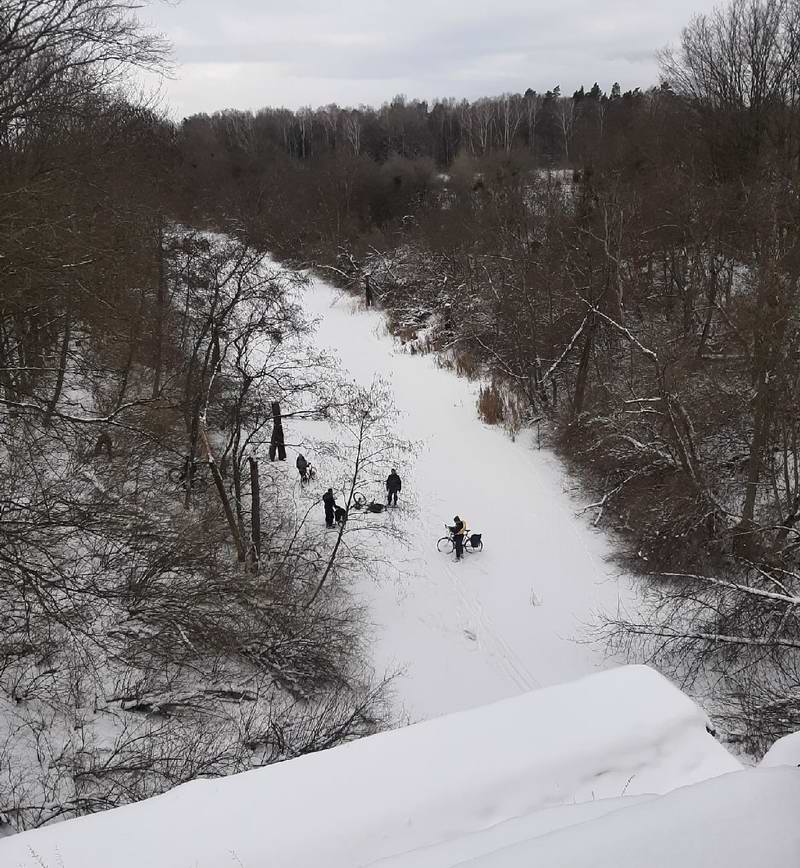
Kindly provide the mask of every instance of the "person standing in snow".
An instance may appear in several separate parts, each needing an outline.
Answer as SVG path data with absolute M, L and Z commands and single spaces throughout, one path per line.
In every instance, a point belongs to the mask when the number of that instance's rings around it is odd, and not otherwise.
M 301 453 L 297 455 L 296 466 L 299 472 L 301 483 L 302 484 L 308 483 L 308 463 L 303 454 Z
M 373 303 L 373 293 L 371 285 L 369 273 L 365 277 L 365 303 L 367 308 L 371 307 Z
M 397 506 L 397 501 L 398 493 L 401 491 L 402 485 L 401 479 L 393 467 L 386 481 L 387 499 L 387 506 Z
M 463 555 L 463 546 L 465 534 L 467 533 L 467 527 L 466 522 L 457 515 L 454 518 L 454 526 L 448 526 L 448 530 L 452 533 L 455 548 L 456 560 L 460 560 Z
M 323 496 L 322 501 L 324 506 L 326 527 L 331 528 L 334 526 L 336 503 L 332 488 L 329 488 L 327 492 Z

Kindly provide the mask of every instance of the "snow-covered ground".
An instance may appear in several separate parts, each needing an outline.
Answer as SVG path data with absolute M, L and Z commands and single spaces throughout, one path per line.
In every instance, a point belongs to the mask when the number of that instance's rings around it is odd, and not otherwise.
M 409 542 L 404 545 L 386 544 L 395 566 L 377 583 L 365 582 L 360 589 L 376 628 L 372 649 L 377 670 L 405 671 L 396 686 L 398 698 L 412 721 L 464 709 L 588 674 L 604 664 L 603 649 L 584 640 L 597 612 L 636 606 L 632 582 L 610 563 L 608 542 L 575 513 L 578 505 L 564 492 L 565 474 L 555 456 L 537 448 L 532 433 L 524 433 L 514 441 L 502 430 L 483 424 L 477 416 L 477 385 L 439 367 L 434 357 L 408 354 L 387 333 L 383 316 L 316 279 L 306 293 L 308 313 L 321 318 L 316 345 L 333 348 L 355 380 L 367 386 L 377 374 L 390 382 L 400 414 L 399 434 L 422 445 L 411 467 L 397 467 L 403 479 L 400 510 L 384 519 L 403 523 Z M 436 541 L 456 514 L 468 520 L 470 528 L 483 534 L 484 550 L 458 563 L 436 550 Z M 378 485 L 371 494 L 384 496 Z
M 615 810 L 595 819 L 534 837 L 509 847 L 498 849 L 466 861 L 437 861 L 437 868 L 540 868 L 713 868 L 780 868 L 800 864 L 800 827 L 795 820 L 800 798 L 800 773 L 794 767 L 744 771 L 719 777 L 677 790 L 657 799 Z M 415 868 L 414 863 L 408 862 L 402 868 Z
M 746 805 L 752 813 L 750 835 L 766 821 L 760 812 L 769 810 L 772 830 L 795 809 L 783 801 L 800 794 L 800 771 L 789 781 L 783 769 L 761 771 L 754 792 L 763 797 L 761 803 L 745 801 L 746 782 L 734 788 L 732 804 L 725 783 L 742 767 L 708 734 L 704 712 L 657 673 L 644 667 L 624 667 L 486 706 L 370 737 L 333 749 L 231 777 L 190 783 L 154 799 L 0 840 L 0 865 L 18 868 L 227 868 L 257 868 L 350 868 L 373 865 L 396 868 L 457 865 L 478 857 L 481 865 L 545 866 L 578 864 L 556 858 L 561 847 L 587 865 L 621 865 L 601 855 L 624 853 L 627 835 L 637 841 L 638 865 L 744 865 L 750 862 L 655 862 L 643 858 L 641 831 L 671 845 L 673 854 L 699 847 L 705 854 L 713 844 L 700 838 L 723 836 L 729 850 L 746 832 L 738 822 Z M 670 810 L 683 821 L 691 814 L 691 845 L 680 828 L 658 827 L 670 814 L 661 814 L 642 794 L 660 794 L 721 775 L 707 802 L 697 795 L 673 799 Z M 799 852 L 797 828 L 787 828 L 784 839 L 772 842 L 783 853 Z M 566 836 L 558 849 L 546 845 L 552 833 Z M 615 820 L 620 813 L 635 812 L 636 823 Z M 544 847 L 545 859 L 526 857 L 539 846 Z M 718 815 L 732 822 L 724 829 L 713 826 Z M 508 858 L 509 846 L 523 855 Z M 562 830 L 575 827 L 577 839 Z
M 311 312 L 322 317 L 317 344 L 334 347 L 354 377 L 366 385 L 378 374 L 390 380 L 400 412 L 399 434 L 423 445 L 414 463 L 398 467 L 405 480 L 401 508 L 375 519 L 403 524 L 408 542 L 375 537 L 392 561 L 380 580 L 357 585 L 374 626 L 371 649 L 377 670 L 404 668 L 396 695 L 411 717 L 425 722 L 228 778 L 195 781 L 153 799 L 0 840 L 0 866 L 18 868 L 255 868 L 266 865 L 276 868 L 456 868 L 520 868 L 566 866 L 652 868 L 774 868 L 800 864 L 799 771 L 781 764 L 796 756 L 795 743 L 785 742 L 772 758 L 778 767 L 745 771 L 707 732 L 705 713 L 661 676 L 646 667 L 626 667 L 588 675 L 609 663 L 596 645 L 580 641 L 598 611 L 636 605 L 635 588 L 610 565 L 607 542 L 574 515 L 575 506 L 562 489 L 564 475 L 556 460 L 523 437 L 516 441 L 476 419 L 475 386 L 437 367 L 434 358 L 407 355 L 386 335 L 382 318 L 317 281 L 306 294 Z M 457 512 L 485 536 L 486 548 L 457 564 L 434 548 L 442 524 Z M 322 422 L 293 424 L 290 440 L 307 453 Z M 274 470 L 291 474 L 293 461 Z

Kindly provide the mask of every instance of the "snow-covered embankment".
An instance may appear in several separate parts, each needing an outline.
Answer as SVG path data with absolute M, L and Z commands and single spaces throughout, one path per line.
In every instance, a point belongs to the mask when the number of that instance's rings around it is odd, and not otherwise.
M 706 731 L 706 719 L 698 707 L 655 672 L 644 667 L 627 667 L 365 739 L 347 745 L 225 779 L 192 782 L 154 799 L 0 841 L 0 864 L 24 868 L 43 865 L 64 868 L 209 868 L 273 866 L 277 868 L 347 868 L 383 863 L 401 868 L 452 865 L 534 839 L 557 828 L 578 824 L 626 806 L 641 806 L 640 794 L 656 794 L 741 768 Z

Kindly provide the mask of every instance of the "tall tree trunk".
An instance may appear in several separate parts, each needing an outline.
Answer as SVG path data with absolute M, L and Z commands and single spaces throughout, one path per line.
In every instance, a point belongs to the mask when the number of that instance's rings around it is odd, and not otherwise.
M 582 412 L 585 399 L 585 392 L 588 379 L 588 371 L 593 345 L 594 336 L 596 328 L 596 319 L 592 315 L 592 320 L 587 327 L 576 379 L 573 407 L 575 417 L 579 416 Z
M 361 457 L 365 442 L 365 433 L 367 425 L 367 415 L 361 418 L 357 450 L 350 483 L 350 487 L 344 509 L 348 512 L 352 506 L 355 489 L 360 479 L 361 471 Z M 336 540 L 323 573 L 311 598 L 304 604 L 303 608 L 309 608 L 315 601 L 322 590 L 330 573 L 333 569 L 342 540 L 347 522 L 340 522 Z
M 713 318 L 717 296 L 718 274 L 716 266 L 712 263 L 710 278 L 710 283 L 707 298 L 707 308 L 696 356 L 698 360 L 702 358 L 710 330 Z
M 159 219 L 158 232 L 158 246 L 157 250 L 158 264 L 158 278 L 155 333 L 155 353 L 152 398 L 157 398 L 161 392 L 163 359 L 164 325 L 167 306 L 167 298 L 164 253 L 164 228 L 163 219 Z
M 236 519 L 240 537 L 244 541 L 246 538 L 246 533 L 244 512 L 242 504 L 242 467 L 240 451 L 239 450 L 241 440 L 240 427 L 241 423 L 238 405 L 236 410 L 235 431 L 232 453 L 233 458 L 232 465 L 233 486 L 235 505 Z
M 191 506 L 193 487 L 195 461 L 198 453 L 198 443 L 200 432 L 200 414 L 201 400 L 199 394 L 193 401 L 190 427 L 189 450 L 187 458 L 187 469 L 185 482 L 186 488 L 184 499 L 184 508 L 188 511 Z
M 253 567 L 255 572 L 258 571 L 261 559 L 261 517 L 260 494 L 260 482 L 258 464 L 257 460 L 251 456 L 248 460 L 250 469 L 251 493 L 251 536 L 254 554 L 254 562 Z
M 272 462 L 277 457 L 281 461 L 286 460 L 286 454 L 284 436 L 280 406 L 279 402 L 272 402 L 273 425 L 273 429 L 269 451 L 269 457 Z
M 66 300 L 66 304 L 64 316 L 65 322 L 55 386 L 46 410 L 43 422 L 45 427 L 49 426 L 61 395 L 63 387 L 70 343 L 72 321 L 71 300 L 68 295 Z
M 756 314 L 759 318 L 753 355 L 755 363 L 755 384 L 756 394 L 753 407 L 753 432 L 749 453 L 747 481 L 740 528 L 748 534 L 755 525 L 755 508 L 764 455 L 769 442 L 774 410 L 776 373 L 786 331 L 787 305 L 780 276 L 769 274 L 761 278 L 757 300 Z M 747 550 L 752 549 L 754 541 L 751 536 L 743 540 Z
M 760 373 L 753 417 L 753 434 L 749 451 L 747 480 L 745 496 L 742 512 L 742 525 L 746 527 L 752 526 L 754 521 L 754 511 L 761 470 L 763 454 L 768 442 L 771 423 L 771 400 L 772 390 L 769 378 L 769 371 L 765 368 Z
M 205 427 L 201 423 L 200 434 L 205 448 L 209 466 L 226 518 L 228 525 L 236 546 L 238 561 L 243 563 L 246 559 L 246 552 L 243 540 L 240 534 L 234 513 L 231 507 L 229 498 L 225 489 L 224 482 L 210 447 Z
M 144 304 L 144 290 L 142 290 L 136 316 L 132 319 L 131 324 L 127 357 L 117 400 L 115 406 L 117 411 L 124 401 L 126 393 L 131 370 L 138 342 L 138 336 L 141 326 L 141 321 Z

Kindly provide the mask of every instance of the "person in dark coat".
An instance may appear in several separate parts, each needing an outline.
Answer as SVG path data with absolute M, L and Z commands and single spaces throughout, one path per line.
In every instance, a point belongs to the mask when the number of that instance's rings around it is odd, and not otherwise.
M 402 485 L 401 479 L 393 467 L 386 481 L 387 499 L 387 506 L 397 506 L 397 501 L 398 493 L 401 491 Z
M 367 308 L 371 307 L 373 303 L 373 292 L 370 280 L 369 273 L 365 277 L 365 302 Z
M 300 475 L 301 484 L 308 482 L 308 463 L 303 454 L 301 453 L 297 455 L 296 466 Z
M 347 519 L 347 510 L 342 507 L 336 505 L 334 509 L 335 522 L 340 525 L 344 525 Z
M 323 495 L 322 501 L 324 506 L 326 526 L 330 528 L 334 527 L 335 515 L 335 510 L 336 506 L 335 499 L 332 488 L 329 488 L 327 492 Z
M 454 526 L 448 526 L 448 529 L 453 537 L 456 555 L 456 560 L 460 560 L 463 555 L 463 549 L 464 537 L 466 533 L 466 523 L 456 515 L 454 518 Z

